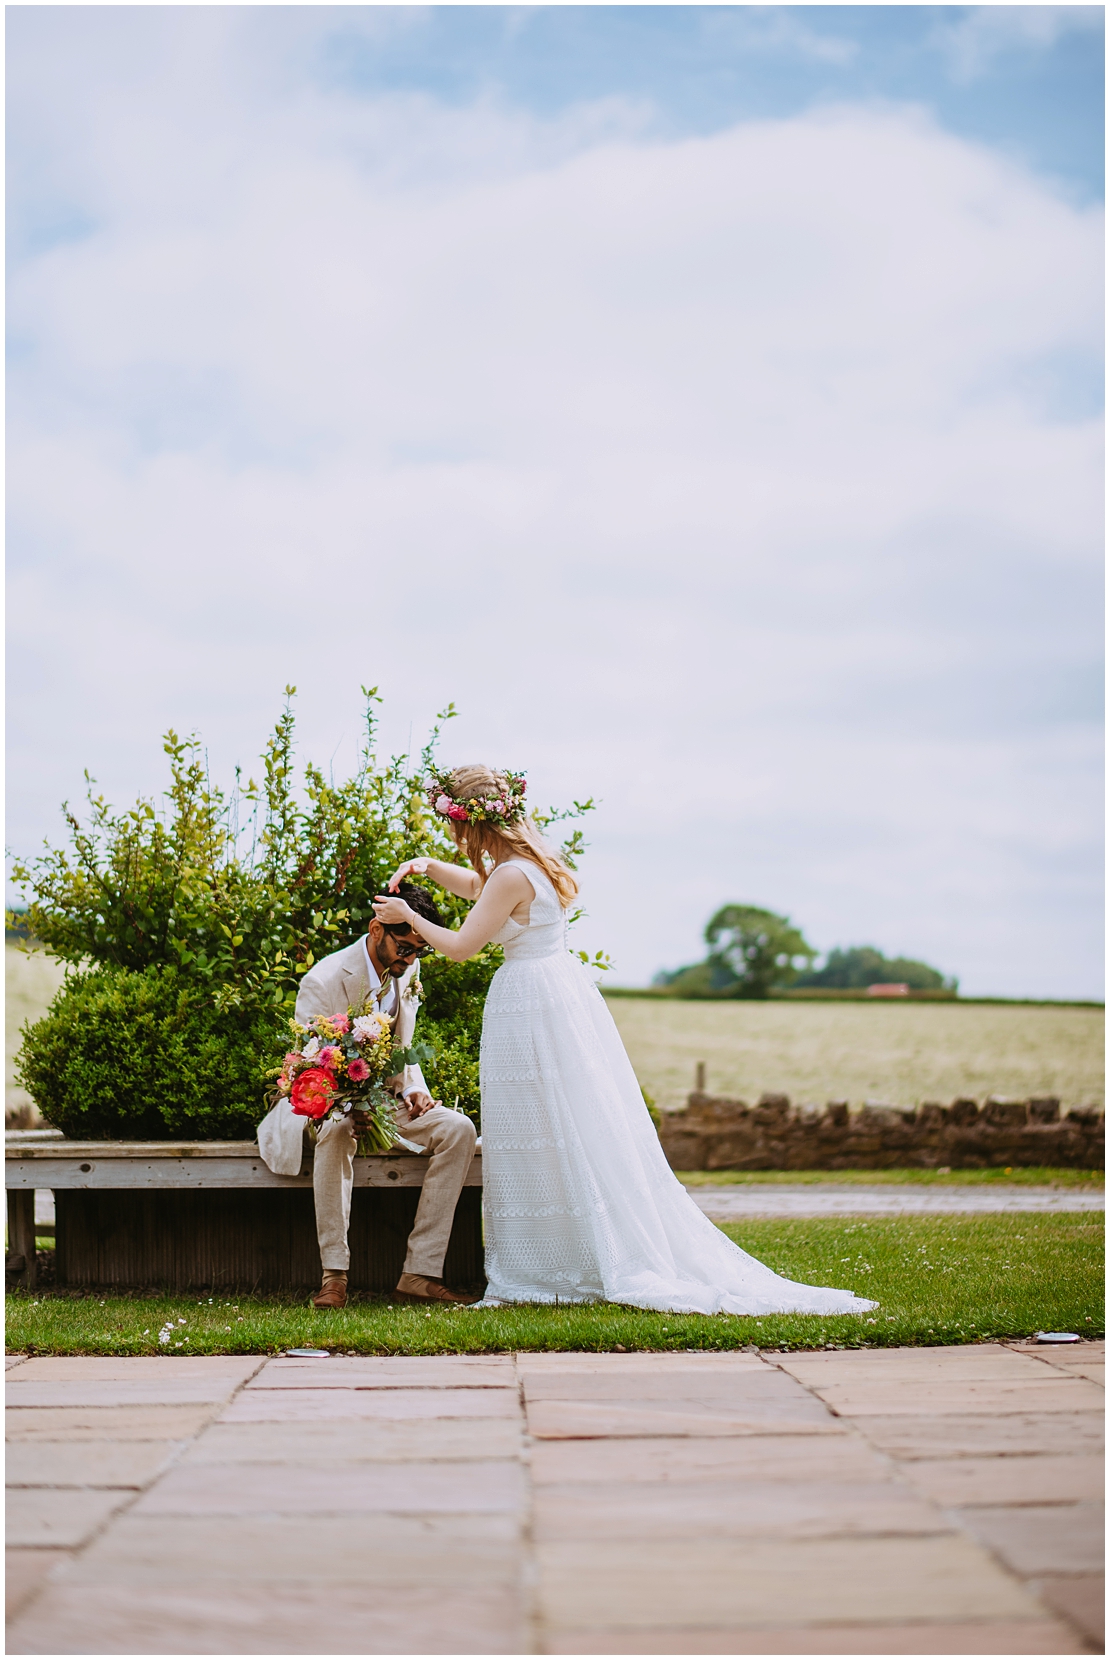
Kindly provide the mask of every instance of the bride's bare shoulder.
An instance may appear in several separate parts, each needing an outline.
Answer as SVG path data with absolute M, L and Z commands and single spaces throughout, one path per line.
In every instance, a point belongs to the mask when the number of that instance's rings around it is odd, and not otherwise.
M 486 887 L 500 893 L 531 897 L 533 888 L 524 868 L 515 862 L 505 862 L 496 866 L 487 879 Z

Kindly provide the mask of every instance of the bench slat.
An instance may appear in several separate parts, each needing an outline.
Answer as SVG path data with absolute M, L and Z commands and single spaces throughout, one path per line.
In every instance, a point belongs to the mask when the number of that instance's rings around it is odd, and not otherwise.
M 225 1143 L 223 1156 L 206 1151 L 204 1157 L 182 1156 L 172 1144 L 152 1155 L 152 1144 L 131 1144 L 134 1150 L 121 1156 L 119 1149 L 129 1144 L 114 1144 L 108 1154 L 103 1144 L 68 1145 L 64 1156 L 58 1156 L 57 1145 L 36 1147 L 31 1157 L 24 1156 L 25 1150 L 8 1148 L 5 1163 L 5 1186 L 14 1190 L 84 1188 L 127 1189 L 176 1188 L 265 1188 L 284 1189 L 312 1187 L 311 1164 L 294 1177 L 276 1175 L 266 1167 L 252 1143 Z M 355 1160 L 354 1183 L 358 1188 L 422 1187 L 428 1159 L 412 1155 L 382 1156 Z M 476 1152 L 465 1180 L 465 1186 L 482 1186 L 482 1155 Z M 242 1147 L 245 1152 L 227 1157 L 227 1147 Z
M 60 1159 L 81 1161 L 89 1159 L 130 1159 L 138 1156 L 157 1159 L 174 1157 L 200 1159 L 229 1158 L 259 1159 L 258 1144 L 252 1140 L 216 1141 L 87 1141 L 67 1140 L 60 1137 L 29 1142 L 9 1133 L 5 1149 L 6 1159 Z

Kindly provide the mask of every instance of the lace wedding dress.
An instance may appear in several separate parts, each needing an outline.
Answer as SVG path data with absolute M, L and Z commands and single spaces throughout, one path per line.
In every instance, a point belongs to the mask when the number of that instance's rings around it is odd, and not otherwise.
M 487 1288 L 485 1303 L 606 1301 L 665 1311 L 757 1315 L 785 1312 L 831 1314 L 864 1312 L 876 1305 L 847 1291 L 808 1286 L 785 1280 L 731 1242 L 697 1207 L 669 1169 L 614 1022 L 585 966 L 568 952 L 565 912 L 549 879 L 529 860 L 513 859 L 533 884 L 534 896 L 526 925 L 510 920 L 496 937 L 507 958 L 491 983 L 485 1007 L 481 1053 L 482 1131 Z

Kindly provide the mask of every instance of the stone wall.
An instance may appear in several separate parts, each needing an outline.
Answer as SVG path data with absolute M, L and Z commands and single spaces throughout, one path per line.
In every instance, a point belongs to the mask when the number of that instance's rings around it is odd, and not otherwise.
M 1104 1112 L 1098 1107 L 1081 1107 L 1061 1115 L 1059 1100 L 1050 1097 L 1025 1100 L 958 1100 L 948 1105 L 926 1102 L 914 1110 L 870 1102 L 853 1112 L 845 1102 L 829 1102 L 825 1107 L 793 1106 L 786 1095 L 764 1094 L 756 1105 L 694 1091 L 684 1110 L 663 1114 L 659 1137 L 671 1167 L 678 1170 L 888 1168 L 981 1168 L 1003 1166 L 1049 1166 L 1094 1169 L 1104 1167 Z

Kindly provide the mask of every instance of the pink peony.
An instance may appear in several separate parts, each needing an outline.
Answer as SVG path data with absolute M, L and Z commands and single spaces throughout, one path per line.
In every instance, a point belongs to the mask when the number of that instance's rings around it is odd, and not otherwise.
M 331 1017 L 331 1023 L 339 1033 L 346 1033 L 350 1028 L 350 1021 L 347 1013 L 337 1013 Z
M 370 1070 L 366 1061 L 361 1058 L 355 1058 L 348 1063 L 348 1076 L 352 1082 L 361 1082 L 370 1076 Z
M 292 1111 L 296 1114 L 314 1119 L 322 1118 L 329 1109 L 335 1094 L 335 1079 L 331 1072 L 321 1067 L 302 1072 L 294 1082 L 291 1093 Z
M 445 814 L 449 812 L 452 804 L 449 797 L 444 794 L 440 794 L 435 802 L 435 810 L 441 814 Z

